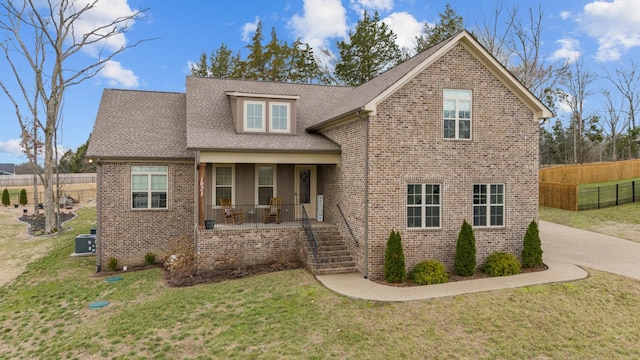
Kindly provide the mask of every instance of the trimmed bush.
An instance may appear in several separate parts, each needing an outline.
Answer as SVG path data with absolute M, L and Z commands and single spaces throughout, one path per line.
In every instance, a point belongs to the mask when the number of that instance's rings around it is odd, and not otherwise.
M 145 263 L 148 265 L 154 265 L 156 262 L 156 256 L 154 253 L 150 252 L 148 252 L 145 256 Z
M 415 283 L 419 285 L 428 285 L 435 284 L 444 283 L 448 282 L 448 275 L 445 268 L 443 264 L 436 260 L 430 260 L 428 261 L 424 261 L 416 264 L 410 273 L 409 278 Z
M 471 276 L 475 274 L 477 263 L 476 256 L 475 237 L 471 225 L 464 220 L 457 240 L 454 264 L 454 274 L 461 276 Z
M 27 205 L 28 201 L 27 197 L 27 193 L 25 189 L 23 189 L 20 191 L 19 198 L 19 204 L 23 206 Z
M 401 283 L 406 281 L 406 276 L 405 261 L 399 232 L 392 230 L 388 239 L 385 253 L 384 276 L 385 280 L 390 283 Z
M 113 271 L 117 271 L 118 269 L 118 262 L 116 258 L 112 257 L 111 257 L 108 262 L 107 266 L 109 270 Z
M 518 260 L 513 254 L 504 252 L 495 252 L 487 257 L 486 261 L 482 267 L 482 271 L 489 275 L 493 277 L 500 276 L 508 276 L 518 274 L 520 273 L 521 264 Z
M 523 245 L 523 249 L 521 254 L 522 260 L 522 266 L 526 268 L 530 268 L 543 265 L 542 255 L 543 251 L 541 247 L 541 240 L 540 240 L 538 227 L 536 222 L 532 221 L 529 226 L 525 235 Z
M 9 206 L 11 202 L 10 197 L 10 193 L 9 195 L 8 189 L 5 188 L 2 194 L 2 205 L 6 207 L 7 206 Z

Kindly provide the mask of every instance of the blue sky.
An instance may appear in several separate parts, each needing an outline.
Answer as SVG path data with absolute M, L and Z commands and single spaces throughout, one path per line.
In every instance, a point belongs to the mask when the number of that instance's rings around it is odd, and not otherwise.
M 272 27 L 276 27 L 279 38 L 291 43 L 298 37 L 316 49 L 323 47 L 334 49 L 336 41 L 343 39 L 361 16 L 363 9 L 379 12 L 381 17 L 398 36 L 399 45 L 411 48 L 415 37 L 425 22 L 434 23 L 448 1 L 432 0 L 290 0 L 195 1 L 179 3 L 175 1 L 101 0 L 101 6 L 94 15 L 98 18 L 127 14 L 136 9 L 148 7 L 149 11 L 144 19 L 136 21 L 126 38 L 119 38 L 113 45 L 132 43 L 141 39 L 152 39 L 119 55 L 96 77 L 68 89 L 64 102 L 62 130 L 58 136 L 60 148 L 74 150 L 88 138 L 92 129 L 103 89 L 112 88 L 181 92 L 185 91 L 185 78 L 189 73 L 189 64 L 197 60 L 203 51 L 209 53 L 223 42 L 233 50 L 242 50 L 252 35 L 258 20 L 262 21 L 267 38 Z M 593 72 L 604 74 L 604 68 L 615 69 L 620 63 L 627 64 L 640 53 L 640 0 L 543 0 L 537 1 L 515 0 L 501 0 L 506 10 L 516 4 L 524 17 L 529 6 L 537 9 L 539 4 L 544 14 L 542 53 L 548 61 L 565 61 L 583 57 L 585 65 Z M 18 140 L 20 133 L 13 107 L 4 94 L 0 92 L 0 162 L 22 163 L 27 159 L 21 154 Z M 472 31 L 480 25 L 482 14 L 489 16 L 494 7 L 495 1 L 451 0 L 451 6 L 465 19 L 465 26 Z M 597 112 L 600 106 L 599 90 L 608 87 L 607 81 L 599 80 L 594 86 L 596 94 L 587 101 L 587 112 Z M 4 61 L 0 60 L 0 80 L 11 86 L 13 78 Z M 93 61 L 92 52 L 78 53 L 78 63 Z M 0 40 L 7 36 L 0 32 Z

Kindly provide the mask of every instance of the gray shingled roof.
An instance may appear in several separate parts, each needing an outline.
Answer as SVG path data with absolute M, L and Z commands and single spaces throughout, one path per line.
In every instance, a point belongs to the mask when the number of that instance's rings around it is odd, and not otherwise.
M 193 152 L 186 149 L 186 118 L 185 114 L 186 94 L 180 93 L 138 91 L 106 89 L 103 94 L 87 152 L 87 157 L 106 158 L 194 158 Z
M 246 150 L 309 151 L 339 151 L 339 146 L 321 135 L 308 133 L 304 129 L 326 119 L 326 113 L 333 105 L 352 90 L 348 87 L 256 81 L 199 77 L 187 77 L 187 143 L 189 148 L 194 149 L 223 150 L 227 149 Z M 296 136 L 288 135 L 236 133 L 232 117 L 230 101 L 227 92 L 233 92 L 263 94 L 292 95 L 301 97 L 296 102 L 297 129 Z
M 0 172 L 6 175 L 9 174 L 14 174 L 15 172 L 15 164 L 11 163 L 0 163 Z

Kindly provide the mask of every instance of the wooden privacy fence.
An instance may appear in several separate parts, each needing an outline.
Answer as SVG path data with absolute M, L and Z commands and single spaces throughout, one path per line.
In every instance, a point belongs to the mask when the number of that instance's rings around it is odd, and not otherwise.
M 542 206 L 550 207 L 574 211 L 578 211 L 578 186 L 574 184 L 561 183 L 539 182 L 539 205 Z
M 631 160 L 585 164 L 565 165 L 556 166 L 545 168 L 539 170 L 539 181 L 545 183 L 584 184 L 596 183 L 636 178 L 640 177 L 640 158 Z
M 23 175 L 4 175 L 0 176 L 0 187 L 25 186 L 33 185 L 33 174 L 25 174 Z M 68 184 L 89 183 L 96 183 L 96 173 L 75 173 L 73 174 L 59 174 L 60 178 L 60 185 Z M 38 178 L 38 184 L 41 185 L 41 182 Z M 55 173 L 54 175 L 54 184 L 55 182 Z

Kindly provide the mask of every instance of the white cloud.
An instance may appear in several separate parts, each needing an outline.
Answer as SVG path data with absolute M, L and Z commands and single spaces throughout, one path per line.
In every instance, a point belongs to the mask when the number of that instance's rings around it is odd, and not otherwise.
M 600 61 L 607 61 L 618 60 L 623 52 L 627 49 L 633 47 L 640 46 L 640 28 L 638 25 L 640 22 L 640 1 L 634 0 L 615 0 L 611 1 L 594 1 L 584 6 L 583 11 L 578 17 L 578 21 L 589 36 L 597 39 L 599 46 L 596 59 Z
M 259 17 L 256 16 L 255 21 L 253 22 L 249 22 L 244 24 L 242 28 L 242 41 L 246 42 L 250 41 L 253 34 L 256 30 L 260 21 Z
M 579 48 L 579 41 L 575 39 L 567 38 L 556 40 L 556 44 L 560 45 L 559 49 L 555 51 L 551 57 L 551 60 L 555 60 L 566 59 L 567 62 L 572 63 L 576 61 L 581 55 Z
M 1 141 L 0 139 L 0 153 L 2 153 L 16 156 L 20 156 L 24 155 L 23 150 L 20 144 L 20 139 L 11 139 L 7 141 Z
M 126 0 L 102 0 L 96 2 L 93 8 L 83 13 L 82 17 L 78 18 L 74 23 L 73 31 L 76 38 L 80 38 L 84 35 L 101 27 L 109 25 L 119 18 L 132 17 L 136 12 L 130 8 Z M 91 56 L 98 57 L 101 50 L 106 49 L 110 51 L 115 51 L 127 45 L 127 40 L 124 33 L 120 33 L 108 38 L 107 40 L 83 47 L 83 51 L 88 52 Z M 77 11 L 82 7 L 89 3 L 89 1 L 76 0 L 74 4 L 75 10 L 72 7 L 71 11 Z M 132 19 L 118 25 L 119 29 L 125 27 L 129 28 L 133 26 L 134 22 Z M 112 28 L 106 28 L 98 33 L 105 33 Z
M 104 78 L 108 80 L 108 83 L 112 86 L 121 86 L 127 88 L 136 88 L 139 84 L 138 77 L 131 70 L 123 68 L 120 62 L 111 60 L 106 62 L 104 68 L 100 71 L 99 75 Z
M 412 53 L 416 43 L 415 38 L 420 35 L 423 27 L 423 24 L 410 14 L 406 12 L 396 12 L 391 14 L 382 20 L 397 36 L 396 42 L 401 49 L 404 48 L 409 49 Z
M 304 0 L 303 13 L 302 15 L 295 14 L 290 20 L 288 25 L 293 29 L 295 36 L 300 38 L 314 48 L 328 46 L 328 39 L 336 37 L 345 37 L 348 29 L 346 22 L 346 11 L 340 0 Z
M 376 11 L 389 11 L 393 9 L 394 4 L 394 0 L 351 0 L 351 8 L 360 13 L 366 9 L 370 9 Z
M 561 11 L 560 14 L 560 18 L 563 20 L 565 20 L 571 17 L 571 12 L 567 11 Z

